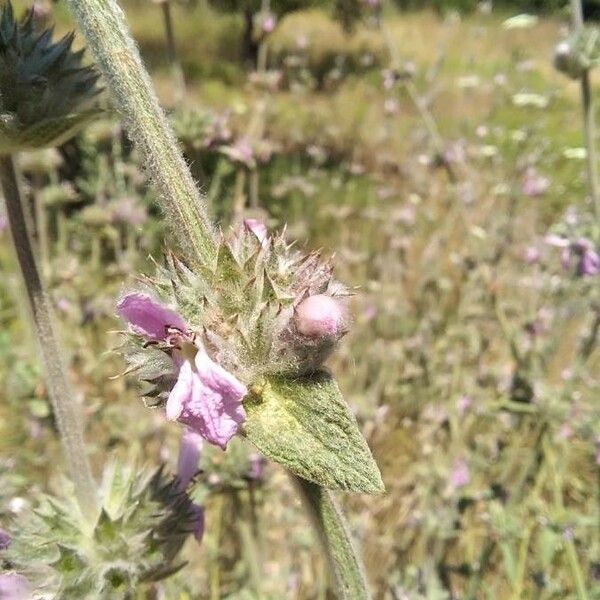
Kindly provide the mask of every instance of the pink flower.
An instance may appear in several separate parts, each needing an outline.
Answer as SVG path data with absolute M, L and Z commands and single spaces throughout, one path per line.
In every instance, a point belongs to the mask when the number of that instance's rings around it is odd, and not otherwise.
M 534 264 L 538 262 L 540 257 L 540 253 L 539 249 L 535 246 L 530 246 L 525 249 L 523 260 L 528 264 Z
M 524 195 L 531 197 L 538 197 L 544 195 L 550 187 L 550 179 L 539 174 L 535 168 L 530 167 L 526 170 L 522 185 L 522 191 Z
M 471 397 L 467 395 L 463 395 L 457 400 L 456 405 L 459 413 L 463 417 L 473 404 L 473 401 Z
M 0 528 L 0 551 L 5 550 L 9 547 L 12 541 L 12 539 L 9 533 L 4 530 L 5 529 Z
M 345 318 L 344 312 L 341 307 L 339 301 L 330 296 L 323 294 L 310 296 L 301 302 L 296 309 L 295 318 L 296 327 L 299 333 L 305 336 L 315 338 L 338 335 L 343 331 Z
M 178 466 L 177 470 L 180 487 L 182 489 L 186 489 L 188 485 L 197 472 L 203 445 L 203 439 L 200 434 L 188 428 L 184 428 L 181 439 L 178 460 Z
M 166 408 L 166 415 L 169 420 L 178 420 L 200 435 L 209 442 L 225 449 L 229 441 L 238 431 L 246 416 L 241 402 L 248 389 L 231 374 L 211 359 L 201 345 L 193 342 L 187 325 L 181 316 L 173 310 L 143 293 L 135 292 L 123 297 L 118 305 L 118 311 L 122 318 L 129 323 L 132 330 L 152 341 L 163 341 L 172 343 L 175 356 L 173 362 L 179 369 L 177 380 L 168 397 Z M 178 346 L 182 339 L 186 342 L 185 355 Z
M 259 480 L 263 479 L 265 467 L 267 463 L 266 459 L 262 455 L 255 453 L 253 453 L 250 458 L 250 463 L 248 475 L 250 479 L 255 480 Z
M 469 468 L 466 462 L 462 459 L 458 459 L 454 461 L 452 470 L 450 476 L 450 483 L 452 487 L 456 489 L 467 485 L 470 483 L 471 477 Z
M 267 244 L 268 238 L 268 231 L 266 225 L 259 219 L 249 218 L 244 220 L 244 228 L 248 231 L 254 234 L 259 241 L 263 247 Z
M 0 575 L 0 600 L 32 600 L 32 590 L 30 585 L 26 578 L 16 573 L 13 572 Z
M 185 428 L 181 438 L 178 462 L 178 470 L 179 486 L 182 491 L 186 490 L 190 482 L 198 470 L 198 465 L 203 445 L 203 440 L 202 436 L 189 428 Z M 194 536 L 199 544 L 202 540 L 205 527 L 205 512 L 203 506 L 193 503 L 192 508 L 194 515 Z
M 232 160 L 245 166 L 248 168 L 255 168 L 255 156 L 253 147 L 249 138 L 245 137 L 242 137 L 235 141 L 233 145 L 225 146 L 221 148 L 221 152 L 226 155 Z
M 444 151 L 444 158 L 447 163 L 464 164 L 466 160 L 466 151 L 465 144 L 464 140 L 459 140 L 449 144 Z
M 596 275 L 600 273 L 600 256 L 594 248 L 593 243 L 588 238 L 581 238 L 572 245 L 579 256 L 579 261 L 577 271 L 579 276 L 584 277 Z
M 130 326 L 134 332 L 153 341 L 165 341 L 169 335 L 169 331 L 174 329 L 184 333 L 188 329 L 186 323 L 178 313 L 144 293 L 133 292 L 122 297 L 117 306 L 119 314 Z
M 272 13 L 268 13 L 264 18 L 262 22 L 262 31 L 267 34 L 272 32 L 275 28 L 276 24 L 276 17 Z
M 225 449 L 229 441 L 238 431 L 246 416 L 241 401 L 248 389 L 232 375 L 211 359 L 203 348 L 199 348 L 193 361 L 186 358 L 180 369 L 178 379 L 167 400 L 166 412 L 168 420 L 177 420 L 199 433 L 208 441 Z

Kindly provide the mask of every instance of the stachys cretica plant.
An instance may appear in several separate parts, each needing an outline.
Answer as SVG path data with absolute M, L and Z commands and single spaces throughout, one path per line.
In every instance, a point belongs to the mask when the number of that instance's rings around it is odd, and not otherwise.
M 129 327 L 121 350 L 133 371 L 144 384 L 145 404 L 165 408 L 167 418 L 181 423 L 201 434 L 207 441 L 225 449 L 230 439 L 238 432 L 250 439 L 262 452 L 304 478 L 329 487 L 371 493 L 382 492 L 381 479 L 369 451 L 331 375 L 321 367 L 347 329 L 346 289 L 332 278 L 332 266 L 316 253 L 305 255 L 285 240 L 284 234 L 270 236 L 256 223 L 247 220 L 243 226 L 220 238 L 215 264 L 191 268 L 171 253 L 152 278 L 144 278 L 140 290 L 122 295 L 117 310 Z

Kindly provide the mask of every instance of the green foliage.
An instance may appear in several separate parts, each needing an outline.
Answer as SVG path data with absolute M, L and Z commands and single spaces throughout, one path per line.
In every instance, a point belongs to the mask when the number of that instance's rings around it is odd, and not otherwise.
M 166 477 L 161 469 L 153 470 L 125 467 L 114 462 L 106 466 L 102 488 L 102 508 L 96 523 L 91 527 L 83 517 L 72 494 L 71 484 L 64 482 L 64 497 L 44 496 L 35 510 L 23 511 L 11 526 L 15 538 L 8 551 L 1 554 L 6 567 L 24 574 L 40 593 L 44 592 L 57 600 L 69 600 L 76 597 L 87 600 L 128 600 L 142 583 L 156 581 L 170 575 L 182 566 L 175 559 L 185 540 L 194 528 L 195 512 L 187 495 L 178 488 L 177 480 Z
M 336 382 L 329 374 L 322 372 L 302 378 L 269 378 L 254 386 L 244 404 L 247 411 L 246 434 L 252 443 L 266 456 L 303 478 L 328 488 L 363 493 L 377 494 L 385 491 L 379 470 L 348 406 L 342 397 Z
M 99 76 L 92 67 L 82 65 L 83 51 L 72 52 L 73 34 L 68 34 L 56 43 L 52 42 L 52 30 L 37 32 L 33 10 L 21 24 L 15 20 L 11 2 L 6 2 L 0 16 L 0 153 L 13 153 L 20 150 L 44 147 L 61 143 L 98 114 L 98 109 L 90 107 L 99 90 L 96 85 Z

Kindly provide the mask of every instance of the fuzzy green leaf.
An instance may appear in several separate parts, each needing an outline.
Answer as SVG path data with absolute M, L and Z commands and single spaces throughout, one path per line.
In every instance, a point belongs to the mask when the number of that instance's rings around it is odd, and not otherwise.
M 80 112 L 50 119 L 43 119 L 37 123 L 26 127 L 17 126 L 8 122 L 0 117 L 0 154 L 10 154 L 26 150 L 33 150 L 60 145 L 74 135 L 87 124 L 99 116 L 103 111 L 99 109 L 91 109 Z
M 248 439 L 267 457 L 283 465 L 298 476 L 327 488 L 374 494 L 383 492 L 384 488 L 379 470 L 348 406 L 344 400 L 334 379 L 328 373 L 320 372 L 304 378 L 271 378 L 259 386 L 254 386 L 251 393 L 244 402 L 247 418 L 245 426 Z

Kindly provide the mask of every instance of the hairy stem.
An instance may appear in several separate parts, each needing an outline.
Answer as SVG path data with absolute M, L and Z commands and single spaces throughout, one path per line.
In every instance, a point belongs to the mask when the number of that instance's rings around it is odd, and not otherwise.
M 104 75 L 114 102 L 124 119 L 129 135 L 142 154 L 146 167 L 159 194 L 163 208 L 177 240 L 191 262 L 208 264 L 214 260 L 216 250 L 215 232 L 209 218 L 206 205 L 198 190 L 165 115 L 160 106 L 149 76 L 142 63 L 138 49 L 128 29 L 123 12 L 116 0 L 68 0 L 68 4 L 78 21 L 97 63 Z
M 586 69 L 581 78 L 581 94 L 584 124 L 584 131 L 587 159 L 587 170 L 589 189 L 592 198 L 593 206 L 596 218 L 600 221 L 600 181 L 598 173 L 596 146 L 596 139 L 594 105 L 590 77 L 590 72 Z M 576 31 L 580 31 L 584 28 L 583 10 L 581 0 L 571 0 L 571 8 L 573 27 Z
M 357 552 L 353 545 L 345 519 L 333 497 L 330 491 L 294 475 L 291 475 L 311 516 L 315 527 L 335 578 L 338 596 L 342 600 L 367 600 L 371 597 L 364 572 L 364 568 Z
M 82 512 L 90 521 L 96 518 L 98 509 L 96 487 L 88 460 L 83 438 L 82 422 L 62 357 L 62 352 L 54 330 L 51 305 L 43 284 L 35 261 L 23 211 L 18 181 L 12 157 L 4 155 L 0 157 L 0 182 L 6 202 L 6 210 L 19 264 L 23 275 L 33 318 L 33 324 L 41 352 L 46 375 L 46 383 L 63 446 L 70 474 Z

